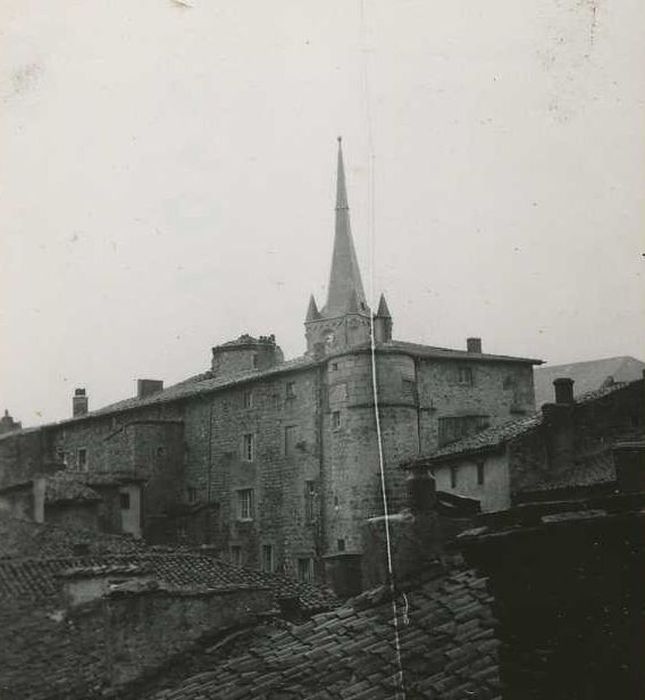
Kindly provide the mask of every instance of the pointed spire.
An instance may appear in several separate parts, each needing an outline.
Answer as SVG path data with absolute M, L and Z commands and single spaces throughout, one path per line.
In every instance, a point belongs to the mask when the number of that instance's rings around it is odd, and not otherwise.
M 336 198 L 335 235 L 327 302 L 323 310 L 326 316 L 341 315 L 349 310 L 348 304 L 354 292 L 356 299 L 356 308 L 366 311 L 367 306 L 351 231 L 342 149 L 342 139 L 338 136 L 337 194 Z
M 313 293 L 312 295 L 311 293 L 306 316 L 306 322 L 312 321 L 318 319 L 320 316 Z
M 377 312 L 376 317 L 391 318 L 391 315 L 383 292 L 380 297 L 378 308 Z

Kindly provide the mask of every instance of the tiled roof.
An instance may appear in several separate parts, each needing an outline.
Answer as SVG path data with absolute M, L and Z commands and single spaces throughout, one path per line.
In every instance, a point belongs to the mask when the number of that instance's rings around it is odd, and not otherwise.
M 225 661 L 209 671 L 193 676 L 171 689 L 167 689 L 154 696 L 160 700 L 190 700 L 219 697 L 231 700 L 251 698 L 347 698 L 376 700 L 397 697 L 401 675 L 407 697 L 455 700 L 463 698 L 491 699 L 500 697 L 497 654 L 498 643 L 485 580 L 469 569 L 451 574 L 436 575 L 402 588 L 396 599 L 400 657 L 398 665 L 392 600 L 385 588 L 362 596 L 343 607 L 316 616 L 304 624 L 277 631 L 251 645 L 245 654 Z
M 496 447 L 541 425 L 543 421 L 543 415 L 541 411 L 531 415 L 488 428 L 472 435 L 444 446 L 427 455 L 409 460 L 402 465 L 404 468 L 416 465 L 431 464 L 456 455 L 470 454 Z M 585 405 L 615 393 L 629 386 L 632 383 L 616 383 L 585 394 L 576 399 L 575 405 Z
M 81 480 L 64 472 L 60 472 L 56 474 L 45 478 L 45 502 L 50 504 L 73 501 L 80 502 L 98 502 L 102 500 L 99 494 Z
M 267 574 L 234 566 L 213 557 L 185 552 L 147 550 L 142 552 L 121 555 L 89 556 L 58 558 L 29 558 L 0 560 L 0 600 L 16 599 L 36 601 L 57 595 L 60 587 L 58 577 L 64 571 L 76 568 L 137 566 L 149 571 L 162 584 L 173 589 L 191 589 L 196 588 L 213 590 L 234 588 L 267 587 L 272 589 L 277 600 L 290 597 L 299 599 L 303 609 L 311 612 L 329 608 L 338 603 L 334 595 L 327 589 L 276 574 Z
M 6 514 L 0 513 L 0 562 L 10 558 L 14 559 L 22 557 L 71 557 L 77 545 L 86 545 L 90 555 L 126 554 L 142 551 L 144 547 L 143 542 L 126 535 L 109 534 L 75 528 L 73 530 L 53 524 L 42 524 L 14 518 Z
M 554 400 L 553 380 L 560 377 L 566 377 L 574 380 L 574 396 L 576 397 L 601 388 L 609 378 L 618 383 L 627 382 L 642 378 L 642 373 L 645 368 L 645 363 L 632 357 L 626 356 L 615 357 L 560 365 L 545 365 L 534 369 L 534 376 L 536 405 L 540 406 L 544 403 Z
M 543 476 L 533 483 L 526 483 L 517 492 L 553 491 L 563 489 L 613 483 L 617 479 L 611 450 L 607 449 L 602 452 L 579 459 L 572 467 L 552 477 Z

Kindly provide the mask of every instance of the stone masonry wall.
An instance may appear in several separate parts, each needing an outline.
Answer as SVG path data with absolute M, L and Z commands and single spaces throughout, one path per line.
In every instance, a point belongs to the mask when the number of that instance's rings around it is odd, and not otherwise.
M 310 369 L 240 384 L 212 395 L 208 400 L 188 404 L 185 415 L 187 452 L 186 484 L 196 490 L 198 500 L 204 502 L 209 499 L 219 504 L 217 522 L 209 536 L 211 541 L 225 556 L 239 546 L 243 565 L 259 567 L 262 563 L 262 546 L 272 546 L 274 568 L 296 573 L 296 559 L 316 555 L 316 524 L 305 522 L 305 490 L 307 481 L 320 482 L 319 416 L 320 392 L 317 369 Z M 253 518 L 243 519 L 239 510 L 240 490 L 251 490 L 253 494 Z M 249 462 L 243 453 L 244 435 L 252 435 L 253 459 Z
M 159 592 L 104 598 L 66 610 L 63 601 L 48 606 L 0 607 L 0 626 L 3 641 L 12 643 L 0 643 L 0 697 L 28 697 L 33 699 L 63 697 L 77 700 L 104 696 L 107 690 L 115 691 L 123 685 L 162 668 L 172 656 L 188 651 L 204 635 L 218 634 L 229 628 L 254 621 L 256 614 L 270 609 L 272 597 L 269 591 L 249 589 L 215 593 L 189 594 Z

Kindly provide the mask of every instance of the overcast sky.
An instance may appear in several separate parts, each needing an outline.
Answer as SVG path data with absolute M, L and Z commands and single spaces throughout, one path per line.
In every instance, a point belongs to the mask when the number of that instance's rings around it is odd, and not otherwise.
M 397 338 L 462 348 L 468 335 L 482 335 L 485 351 L 536 357 L 556 363 L 627 354 L 644 357 L 645 47 L 643 0 L 452 0 L 448 2 L 388 0 L 191 0 L 192 8 L 171 0 L 4 0 L 0 5 L 0 141 L 1 311 L 0 404 L 26 425 L 68 417 L 74 387 L 87 386 L 91 409 L 134 394 L 136 377 L 161 378 L 168 384 L 209 368 L 211 347 L 241 334 L 275 334 L 288 357 L 304 352 L 303 322 L 310 291 L 323 304 L 332 248 L 336 135 L 343 136 L 353 230 L 367 290 L 386 291 Z

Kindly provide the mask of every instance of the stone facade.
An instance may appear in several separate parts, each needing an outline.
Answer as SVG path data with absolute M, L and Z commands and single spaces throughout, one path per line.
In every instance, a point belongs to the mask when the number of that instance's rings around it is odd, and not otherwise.
M 381 460 L 389 510 L 395 511 L 405 503 L 404 476 L 397 467 L 401 461 L 436 447 L 451 431 L 469 432 L 534 410 L 532 360 L 483 353 L 479 339 L 470 339 L 468 349 L 453 350 L 392 340 L 392 317 L 383 296 L 374 315 L 366 303 L 351 234 L 342 159 L 340 149 L 334 250 L 327 303 L 319 310 L 312 296 L 305 322 L 307 350 L 303 356 L 286 362 L 272 335 L 256 338 L 246 335 L 213 348 L 210 369 L 177 385 L 133 398 L 43 429 L 53 454 L 70 469 L 109 472 L 128 471 L 145 480 L 143 491 L 143 533 L 149 540 L 206 543 L 238 564 L 290 572 L 304 579 L 323 574 L 323 557 L 361 552 L 363 522 L 384 512 Z
M 624 384 L 614 384 L 574 399 L 572 382 L 562 377 L 558 382 L 570 392 L 556 397 L 555 403 L 545 404 L 541 412 L 499 426 L 495 425 L 477 434 L 428 452 L 426 456 L 411 460 L 409 465 L 424 465 L 433 471 L 438 489 L 478 499 L 484 511 L 502 510 L 521 501 L 573 496 L 581 492 L 604 492 L 613 488 L 616 478 L 614 446 L 624 440 L 642 439 L 645 432 L 645 409 L 643 379 Z

